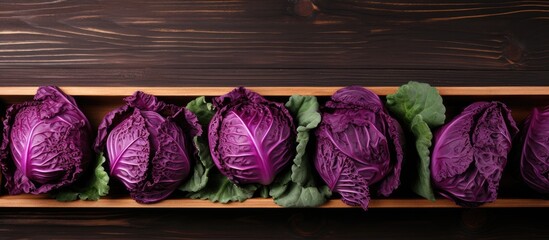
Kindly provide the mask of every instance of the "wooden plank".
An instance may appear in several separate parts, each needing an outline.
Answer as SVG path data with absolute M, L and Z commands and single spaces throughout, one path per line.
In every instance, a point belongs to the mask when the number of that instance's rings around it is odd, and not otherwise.
M 75 96 L 92 96 L 96 97 L 119 96 L 127 96 L 138 90 L 159 96 L 219 96 L 227 93 L 234 89 L 233 87 L 81 87 L 59 86 L 65 93 Z M 442 96 L 526 96 L 549 95 L 549 87 L 545 86 L 523 86 L 517 87 L 499 86 L 487 86 L 483 87 L 436 87 Z M 290 96 L 294 94 L 320 96 L 330 96 L 343 86 L 335 87 L 249 87 L 250 90 L 254 91 L 266 96 Z M 33 96 L 36 92 L 37 87 L 0 87 L 0 96 Z M 364 86 L 375 93 L 382 96 L 395 93 L 398 87 L 394 86 L 390 87 L 374 87 Z
M 494 86 L 503 85 L 508 86 L 549 85 L 549 71 L 511 71 L 503 70 L 499 71 L 451 70 L 419 70 L 409 69 L 405 70 L 385 69 L 207 69 L 175 69 L 171 68 L 153 69 L 148 68 L 116 69 L 103 68 L 99 69 L 45 68 L 17 69 L 11 68 L 0 70 L 0 86 L 35 86 L 41 84 L 68 86 L 137 86 L 160 87 L 213 87 L 226 86 L 230 87 L 239 86 L 335 86 L 357 85 L 370 86 L 399 86 L 411 80 L 429 83 L 435 86 Z
M 183 68 L 270 68 L 313 68 L 424 69 L 545 70 L 549 64 L 548 40 L 549 3 L 545 1 L 490 1 L 462 2 L 453 0 L 433 1 L 400 1 L 392 2 L 378 1 L 320 0 L 314 1 L 319 11 L 308 18 L 292 16 L 287 10 L 289 1 L 274 0 L 252 1 L 247 0 L 214 1 L 206 0 L 184 1 L 173 0 L 155 1 L 147 0 L 93 1 L 80 2 L 39 0 L 32 3 L 7 1 L 0 2 L 0 68 L 138 68 L 142 69 Z
M 546 221 L 538 220 L 531 216 L 546 215 L 547 209 L 507 209 L 503 210 L 479 209 L 475 211 L 466 211 L 459 209 L 372 209 L 367 212 L 357 209 L 128 209 L 13 209 L 3 209 L 0 220 L 4 230 L 2 236 L 6 238 L 31 238 L 36 237 L 58 239 L 69 239 L 79 236 L 84 239 L 110 238 L 125 239 L 148 238 L 165 238 L 176 239 L 185 238 L 218 239 L 226 238 L 241 239 L 256 239 L 260 236 L 285 239 L 321 238 L 354 239 L 408 239 L 412 236 L 423 239 L 437 239 L 442 235 L 446 239 L 542 239 L 548 236 Z
M 256 198 L 249 199 L 244 202 L 236 202 L 224 204 L 218 203 L 213 203 L 207 200 L 183 199 L 167 199 L 158 203 L 150 204 L 141 204 L 136 202 L 130 198 L 103 198 L 98 201 L 84 201 L 62 202 L 51 199 L 44 195 L 18 195 L 14 196 L 4 196 L 0 197 L 0 208 L 84 208 L 282 208 L 275 204 L 272 199 Z M 439 199 L 433 202 L 425 199 L 372 199 L 368 208 L 461 208 L 452 201 L 445 199 Z M 549 207 L 549 201 L 541 199 L 498 199 L 497 201 L 482 205 L 481 208 L 532 208 Z M 347 205 L 340 200 L 331 200 L 318 208 L 356 208 Z
M 262 239 L 266 238 L 281 239 L 440 239 L 547 239 L 549 232 L 545 218 L 535 216 L 547 216 L 549 209 L 388 209 L 372 209 L 366 212 L 359 209 L 39 209 L 3 209 L 0 213 L 0 224 L 2 228 L 2 238 L 9 239 L 192 239 Z

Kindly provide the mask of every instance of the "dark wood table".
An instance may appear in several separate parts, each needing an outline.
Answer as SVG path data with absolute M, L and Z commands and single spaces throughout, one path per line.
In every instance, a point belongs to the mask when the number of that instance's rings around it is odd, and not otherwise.
M 417 1 L 285 0 L 204 0 L 182 1 L 170 0 L 44 1 L 10 0 L 0 2 L 0 86 L 34 86 L 48 84 L 67 86 L 305 86 L 338 86 L 354 84 L 368 86 L 394 86 L 413 80 L 427 82 L 437 86 L 510 86 L 549 85 L 549 1 L 484 1 L 430 0 Z M 367 212 L 356 209 L 24 209 L 5 208 L 0 210 L 0 238 L 53 238 L 57 239 L 138 238 L 312 238 L 435 239 L 524 239 L 549 239 L 548 209 L 372 209 Z

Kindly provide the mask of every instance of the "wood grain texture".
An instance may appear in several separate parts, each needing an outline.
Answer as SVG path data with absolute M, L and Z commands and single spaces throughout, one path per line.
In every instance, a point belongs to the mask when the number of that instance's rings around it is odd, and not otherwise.
M 187 1 L 165 0 L 154 1 L 148 0 L 15 0 L 0 2 L 0 86 L 33 86 L 51 84 L 66 86 L 173 87 L 291 86 L 341 86 L 345 85 L 396 86 L 411 80 L 427 82 L 437 86 L 549 86 L 549 2 L 540 0 L 514 1 L 404 0 L 378 1 L 328 0 L 197 0 Z M 252 239 L 265 238 L 292 239 L 315 238 L 360 239 L 549 239 L 547 215 L 549 208 L 531 209 L 372 209 L 367 212 L 357 209 L 132 209 L 109 208 L 80 209 L 3 208 L 0 212 L 0 238 L 19 239 L 193 239 L 198 238 L 221 239 Z M 524 117 L 528 110 L 512 98 L 506 101 L 513 104 L 514 114 Z M 105 114 L 110 108 L 89 104 L 84 111 Z M 525 189 L 521 187 L 502 189 L 501 195 L 511 197 Z M 530 104 L 545 104 L 549 99 L 532 98 Z M 449 99 L 456 109 L 463 104 L 463 99 Z M 12 96 L 9 101 L 26 100 L 27 96 Z M 88 97 L 78 97 L 89 103 L 95 100 Z M 94 115 L 93 123 L 101 118 Z M 26 200 L 9 202 L 17 204 Z
M 90 1 L 47 0 L 35 1 L 20 0 L 0 2 L 0 68 L 119 68 L 171 68 L 278 69 L 283 68 L 442 69 L 525 70 L 546 70 L 549 63 L 549 30 L 549 3 L 545 1 L 490 1 L 464 2 L 452 0 L 418 2 L 401 0 L 388 2 L 337 0 L 312 0 L 318 12 L 307 18 L 293 16 L 288 13 L 289 1 L 279 0 L 248 1 L 244 0 L 215 1 L 209 0 L 178 1 L 174 0 L 152 1 L 148 0 Z
M 138 211 L 125 209 L 83 209 L 76 211 L 65 209 L 43 209 L 39 212 L 34 209 L 4 209 L 0 213 L 0 224 L 3 238 L 30 239 L 205 239 L 425 239 L 429 240 L 450 239 L 547 239 L 549 232 L 545 221 L 540 221 L 540 217 L 545 216 L 549 213 L 549 209 L 507 209 L 503 211 L 492 209 L 423 209 L 419 210 L 401 209 L 372 209 L 367 212 L 357 209 L 142 209 Z

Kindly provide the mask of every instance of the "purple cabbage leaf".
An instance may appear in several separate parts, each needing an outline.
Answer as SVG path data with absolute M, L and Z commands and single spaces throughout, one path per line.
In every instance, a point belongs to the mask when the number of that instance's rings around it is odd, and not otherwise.
M 236 201 L 243 201 L 253 196 L 258 186 L 253 184 L 249 184 L 240 186 L 231 182 L 227 177 L 220 173 L 213 162 L 210 152 L 207 134 L 203 134 L 200 136 L 194 137 L 193 140 L 198 150 L 198 160 L 194 165 L 192 176 L 179 187 L 179 190 L 186 192 L 188 197 L 195 199 L 207 199 L 213 202 L 219 202 L 224 203 Z M 200 97 L 188 103 L 186 107 L 196 115 L 200 123 L 203 127 L 203 131 L 207 133 L 209 123 L 215 112 L 211 103 L 206 102 L 205 97 Z
M 140 203 L 152 203 L 160 201 L 168 197 L 188 176 L 191 170 L 191 166 L 195 153 L 195 147 L 192 143 L 192 138 L 201 134 L 202 130 L 195 115 L 185 108 L 165 103 L 159 100 L 155 96 L 146 94 L 142 92 L 137 92 L 130 96 L 125 98 L 126 105 L 114 110 L 106 115 L 99 127 L 94 149 L 97 153 L 106 152 L 108 163 L 108 172 L 111 177 L 121 182 L 130 193 L 131 197 Z
M 523 133 L 521 138 L 522 148 L 520 162 L 520 173 L 527 185 L 538 192 L 546 195 L 549 194 L 549 106 L 542 109 L 534 108 L 532 112 L 525 121 L 523 129 Z
M 255 184 L 268 185 L 272 183 L 276 175 L 284 169 L 294 155 L 294 146 L 296 134 L 292 118 L 290 114 L 283 104 L 269 101 L 258 94 L 241 87 L 236 89 L 225 95 L 215 98 L 213 104 L 217 110 L 210 123 L 208 133 L 210 150 L 212 155 L 213 161 L 222 174 L 226 176 L 233 182 L 240 185 L 249 184 Z
M 431 174 L 436 189 L 444 196 L 453 200 L 458 204 L 464 206 L 477 206 L 487 202 L 492 202 L 496 199 L 500 180 L 511 148 L 512 140 L 518 131 L 509 109 L 501 102 L 476 102 L 468 107 L 451 121 L 439 129 L 435 137 L 431 163 Z
M 382 104 L 378 96 L 363 87 L 352 86 L 338 90 L 326 104 L 322 111 L 322 120 L 316 131 L 317 143 L 315 166 L 318 172 L 331 191 L 339 193 L 346 204 L 367 209 L 370 198 L 370 188 L 376 188 L 379 195 L 388 196 L 400 185 L 400 174 L 403 156 L 403 133 L 397 121 L 389 116 Z
M 90 141 L 91 135 L 91 126 L 85 115 L 81 112 L 73 98 L 63 93 L 59 88 L 52 86 L 45 86 L 38 89 L 33 101 L 13 105 L 7 109 L 4 125 L 3 140 L 0 149 L 0 161 L 3 175 L 6 180 L 5 186 L 10 194 L 30 193 L 35 194 L 47 193 L 74 183 L 82 174 L 90 161 L 91 155 Z

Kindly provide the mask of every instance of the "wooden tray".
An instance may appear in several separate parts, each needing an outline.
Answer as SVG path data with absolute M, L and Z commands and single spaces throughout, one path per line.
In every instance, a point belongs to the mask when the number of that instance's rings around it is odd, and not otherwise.
M 139 90 L 159 96 L 162 100 L 181 105 L 185 104 L 196 96 L 218 96 L 226 93 L 233 89 L 232 87 L 65 87 L 61 87 L 64 92 L 75 97 L 79 105 L 95 128 L 106 113 L 123 104 L 122 97 L 130 95 L 135 91 Z M 31 195 L 18 195 L 16 196 L 0 196 L 0 207 L 51 208 L 279 208 L 271 199 L 250 199 L 241 203 L 231 203 L 227 204 L 213 203 L 207 200 L 181 199 L 177 198 L 167 199 L 157 204 L 139 204 L 128 197 L 118 198 L 109 197 L 96 201 L 59 202 L 44 195 L 35 196 Z M 513 112 L 513 116 L 519 124 L 528 115 L 533 107 L 539 107 L 549 105 L 549 87 L 528 86 L 530 87 L 439 87 L 438 89 L 443 97 L 447 110 L 447 119 L 451 119 L 467 105 L 475 101 L 483 100 L 485 101 L 498 100 L 507 104 Z M 521 194 L 529 191 L 521 186 L 507 186 L 507 194 L 496 201 L 482 206 L 489 208 L 516 208 L 549 207 L 549 201 L 534 197 L 530 194 Z M 370 204 L 370 208 L 454 208 L 459 207 L 449 200 L 445 199 L 440 199 L 434 202 L 410 196 L 406 198 L 373 199 Z M 267 97 L 278 98 L 295 94 L 319 96 L 321 101 L 326 99 L 340 87 L 250 87 L 248 88 Z M 0 87 L 0 100 L 4 105 L 32 99 L 37 87 Z M 398 87 L 368 87 L 380 96 L 394 93 Z M 340 200 L 336 199 L 327 202 L 320 208 L 350 208 Z

